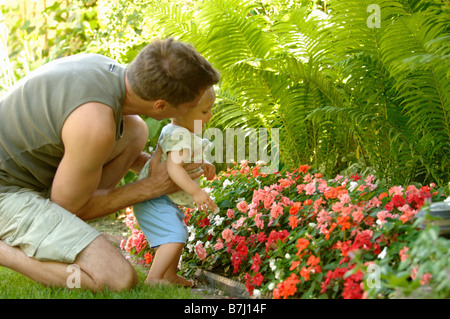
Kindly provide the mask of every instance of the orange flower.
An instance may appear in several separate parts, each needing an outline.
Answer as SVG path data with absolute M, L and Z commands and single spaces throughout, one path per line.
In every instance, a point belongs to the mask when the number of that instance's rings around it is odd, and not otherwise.
M 282 299 L 286 299 L 290 296 L 294 296 L 297 291 L 297 284 L 301 282 L 296 274 L 291 274 L 289 278 L 288 278 L 284 281 L 278 283 L 277 288 L 274 289 L 273 293 L 274 299 L 279 299 L 282 297 L 284 298 Z
M 289 216 L 289 227 L 290 225 L 292 230 L 293 229 L 297 227 L 298 225 L 299 220 L 298 219 L 296 216 Z
M 144 255 L 145 261 L 146 265 L 147 264 L 151 263 L 153 259 L 153 255 L 149 253 L 147 253 Z
M 291 186 L 291 185 L 295 182 L 290 179 L 292 178 L 288 178 L 286 179 L 282 179 L 278 180 L 279 184 L 284 188 L 287 188 Z
M 302 172 L 305 173 L 309 170 L 310 166 L 306 165 L 300 165 L 299 169 L 298 167 L 298 172 Z
M 389 196 L 386 192 L 382 192 L 384 193 L 381 193 L 378 197 L 379 200 L 383 200 L 382 199 Z
M 308 199 L 304 201 L 304 205 L 309 205 L 313 203 L 314 202 L 310 199 Z
M 346 216 L 337 217 L 337 223 L 340 227 L 341 226 L 342 231 L 345 231 L 346 229 L 350 229 L 351 225 L 350 222 L 350 218 L 348 215 Z
M 290 216 L 291 215 L 295 215 L 302 207 L 302 203 L 300 202 L 295 202 L 293 206 L 292 205 L 289 211 Z
M 300 276 L 304 278 L 306 282 L 307 280 L 308 282 L 310 275 L 310 270 L 309 266 L 307 269 L 307 267 L 303 267 L 300 272 Z
M 320 260 L 320 257 L 316 257 L 313 255 L 312 255 L 308 258 L 307 265 L 308 265 L 312 267 L 313 267 L 319 264 Z
M 291 267 L 288 269 L 291 271 L 298 267 L 301 262 L 299 261 L 294 261 L 293 263 L 292 261 Z
M 296 246 L 298 249 L 297 255 L 298 255 L 305 249 L 306 249 L 310 242 L 306 239 L 305 238 L 301 238 L 297 240 L 297 242 Z

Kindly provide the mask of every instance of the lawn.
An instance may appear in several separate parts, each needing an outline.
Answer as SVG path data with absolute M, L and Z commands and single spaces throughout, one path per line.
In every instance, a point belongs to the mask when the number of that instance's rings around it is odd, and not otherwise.
M 4 267 L 0 267 L 0 299 L 195 299 L 202 298 L 202 295 L 194 293 L 191 289 L 164 285 L 150 287 L 144 284 L 146 271 L 139 267 L 136 267 L 139 278 L 139 283 L 134 289 L 124 292 L 115 292 L 107 291 L 95 293 L 89 290 L 81 289 L 55 288 L 46 287 L 41 284 L 37 283 L 22 275 Z
M 55 288 L 51 288 L 35 282 L 22 275 L 4 267 L 0 267 L 0 299 L 196 299 L 204 297 L 201 293 L 195 292 L 188 288 L 172 287 L 162 285 L 158 286 L 150 287 L 144 284 L 145 279 L 148 271 L 139 266 L 135 266 L 139 279 L 139 283 L 134 289 L 124 292 L 117 292 L 107 291 L 95 293 L 89 290 L 81 289 Z M 91 225 L 100 231 L 113 235 L 120 236 L 123 229 L 123 221 L 119 219 L 112 220 L 108 218 L 104 218 L 93 221 Z

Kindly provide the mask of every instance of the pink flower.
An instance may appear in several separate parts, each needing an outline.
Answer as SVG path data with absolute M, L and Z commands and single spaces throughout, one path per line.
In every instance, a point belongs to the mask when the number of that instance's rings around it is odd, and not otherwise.
M 242 201 L 240 202 L 236 205 L 236 206 L 240 212 L 245 213 L 249 210 L 249 208 L 246 202 L 247 201 Z
M 228 209 L 227 212 L 227 217 L 229 218 L 233 218 L 235 213 L 236 212 L 232 209 Z
M 427 284 L 432 278 L 432 274 L 428 273 L 423 274 L 420 278 L 421 279 L 420 284 L 423 285 Z
M 407 251 L 408 253 L 409 248 L 405 246 L 404 248 L 399 251 L 399 254 L 401 258 L 401 262 L 405 261 L 408 257 Z
M 242 217 L 238 220 L 237 219 L 236 223 L 233 223 L 232 226 L 234 229 L 238 229 L 242 226 L 244 222 L 244 221 L 248 218 L 244 216 Z
M 219 250 L 223 248 L 224 247 L 223 242 L 221 238 L 219 238 L 217 243 L 214 245 L 214 249 L 217 250 Z
M 225 229 L 222 233 L 222 237 L 225 241 L 226 242 L 231 242 L 231 241 L 233 238 L 233 231 L 230 229 Z
M 265 228 L 264 227 L 264 221 L 259 218 L 262 216 L 262 213 L 259 213 L 255 215 L 255 223 L 256 227 L 257 227 L 261 229 Z
M 203 246 L 201 242 L 195 246 L 195 251 L 198 257 L 202 260 L 206 259 L 207 253 L 206 255 L 206 250 Z
M 320 180 L 318 188 L 318 190 L 322 193 L 326 192 L 330 187 L 328 187 L 327 183 L 328 182 L 324 180 Z
M 314 182 L 310 182 L 312 183 L 307 184 L 305 188 L 306 195 L 313 195 L 316 190 L 316 187 Z
M 279 217 L 281 215 L 283 215 L 283 210 L 282 206 L 275 204 L 274 204 L 271 209 L 271 213 L 270 214 L 273 219 L 275 219 Z
M 256 215 L 257 211 L 257 210 L 253 208 L 249 210 L 248 213 L 248 217 L 252 217 Z
M 392 194 L 397 195 L 403 195 L 403 191 L 404 191 L 403 187 L 399 186 L 394 186 L 389 189 L 389 196 L 394 195 Z

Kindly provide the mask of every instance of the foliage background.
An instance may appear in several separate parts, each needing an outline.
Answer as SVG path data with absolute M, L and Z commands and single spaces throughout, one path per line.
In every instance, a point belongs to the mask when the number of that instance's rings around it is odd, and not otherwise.
M 348 0 L 344 1 L 266 0 L 257 1 L 239 0 L 179 0 L 163 1 L 49 0 L 41 1 L 1 1 L 0 31 L 1 95 L 19 79 L 43 63 L 64 56 L 85 52 L 105 54 L 125 64 L 130 62 L 144 45 L 153 38 L 172 36 L 193 44 L 223 75 L 217 91 L 216 115 L 210 125 L 223 129 L 228 127 L 280 129 L 280 137 L 279 154 L 283 168 L 292 168 L 300 164 L 311 164 L 329 177 L 341 172 L 376 173 L 378 178 L 388 184 L 408 184 L 412 182 L 446 184 L 450 179 L 450 66 L 449 3 L 442 0 Z M 153 145 L 162 124 L 146 118 L 150 129 L 149 146 Z M 376 20 L 368 6 L 373 4 L 380 6 L 380 27 L 370 27 Z

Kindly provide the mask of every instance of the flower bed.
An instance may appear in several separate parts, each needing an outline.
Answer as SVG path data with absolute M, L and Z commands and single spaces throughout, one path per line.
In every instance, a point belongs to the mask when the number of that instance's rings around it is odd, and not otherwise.
M 358 174 L 349 177 L 339 176 L 329 181 L 305 164 L 290 172 L 262 175 L 259 166 L 250 166 L 245 162 L 218 174 L 212 182 L 203 181 L 220 209 L 206 214 L 190 209 L 184 209 L 190 236 L 182 257 L 181 270 L 188 275 L 199 268 L 244 282 L 250 295 L 278 298 L 343 298 L 390 297 L 399 291 L 409 293 L 423 285 L 439 285 L 435 291 L 441 296 L 449 296 L 450 282 L 444 268 L 450 266 L 449 241 L 438 237 L 436 228 L 430 227 L 420 231 L 415 215 L 423 205 L 444 200 L 448 194 L 448 188 L 436 189 L 434 184 L 420 187 L 415 185 L 386 187 L 378 186 L 374 175 L 363 177 Z M 125 221 L 130 230 L 130 237 L 121 246 L 144 264 L 150 264 L 153 255 L 132 214 L 132 209 L 128 209 Z M 436 268 L 434 258 L 441 261 L 440 268 Z

